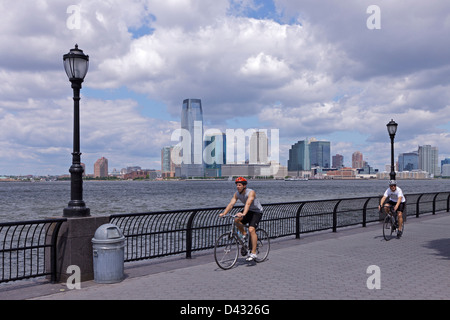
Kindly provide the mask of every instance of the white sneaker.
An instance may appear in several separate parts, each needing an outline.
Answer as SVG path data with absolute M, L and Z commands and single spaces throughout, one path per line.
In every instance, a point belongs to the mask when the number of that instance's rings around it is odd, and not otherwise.
M 252 253 L 250 253 L 248 257 L 247 256 L 246 261 L 252 261 L 257 258 L 257 255 Z

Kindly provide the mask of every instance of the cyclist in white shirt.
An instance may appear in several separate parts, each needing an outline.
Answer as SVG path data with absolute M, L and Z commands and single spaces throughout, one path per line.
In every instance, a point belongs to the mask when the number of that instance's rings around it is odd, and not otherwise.
M 380 202 L 379 209 L 380 210 L 386 200 L 388 199 L 387 204 L 394 207 L 394 211 L 396 211 L 398 216 L 398 225 L 399 223 L 398 229 L 397 238 L 401 238 L 403 227 L 403 216 L 402 216 L 406 209 L 406 200 L 401 189 L 402 188 L 397 187 L 397 184 L 395 180 L 389 180 L 389 188 L 385 192 Z M 385 208 L 387 214 L 389 209 L 390 208 Z

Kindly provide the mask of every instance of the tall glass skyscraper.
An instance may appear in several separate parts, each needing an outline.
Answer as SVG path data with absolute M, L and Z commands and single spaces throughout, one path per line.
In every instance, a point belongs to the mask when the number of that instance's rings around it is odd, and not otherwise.
M 221 133 L 211 134 L 205 133 L 205 145 L 204 153 L 206 154 L 205 161 L 205 176 L 212 177 L 218 177 L 222 176 L 222 165 L 226 163 L 226 133 Z
M 309 145 L 310 151 L 310 163 L 311 167 L 316 167 L 317 166 L 323 168 L 330 168 L 330 142 L 328 141 L 311 141 Z
M 182 177 L 204 177 L 203 147 L 203 116 L 201 100 L 199 99 L 185 99 L 182 106 L 181 121 L 181 128 L 186 130 L 189 132 L 191 140 L 190 147 L 188 150 L 183 150 L 183 153 L 188 152 L 187 161 L 181 164 L 180 173 Z
M 419 169 L 419 159 L 418 152 L 410 152 L 408 153 L 400 153 L 398 157 L 398 172 L 417 170 Z
M 288 167 L 288 171 L 296 171 L 311 170 L 310 162 L 309 147 L 307 140 L 302 140 L 304 141 L 299 141 L 293 145 L 289 151 Z

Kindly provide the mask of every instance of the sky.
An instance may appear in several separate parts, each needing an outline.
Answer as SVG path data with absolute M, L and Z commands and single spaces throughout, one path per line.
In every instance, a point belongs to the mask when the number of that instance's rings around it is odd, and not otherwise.
M 300 140 L 314 138 L 331 142 L 331 153 L 344 155 L 344 165 L 351 166 L 351 154 L 359 150 L 372 167 L 382 170 L 390 161 L 390 140 L 385 126 L 392 118 L 399 124 L 395 140 L 395 154 L 414 151 L 426 144 L 439 148 L 439 161 L 450 156 L 450 4 L 448 0 L 345 0 L 213 0 L 22 0 L 0 2 L 0 137 L 0 175 L 52 175 L 67 174 L 72 161 L 73 137 L 73 92 L 63 67 L 63 56 L 77 44 L 90 58 L 89 70 L 81 88 L 80 114 L 82 162 L 86 164 L 86 173 L 93 173 L 94 162 L 101 157 L 109 159 L 109 170 L 138 165 L 146 169 L 160 169 L 160 148 L 178 143 L 171 141 L 172 133 L 180 127 L 182 100 L 189 98 L 202 99 L 204 127 L 220 129 L 256 129 L 279 130 L 279 161 L 286 166 L 290 146 Z

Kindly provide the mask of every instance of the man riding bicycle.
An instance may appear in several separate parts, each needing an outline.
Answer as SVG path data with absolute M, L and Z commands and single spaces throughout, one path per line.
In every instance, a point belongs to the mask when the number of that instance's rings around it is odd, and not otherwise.
M 238 199 L 245 204 L 243 211 L 236 214 L 237 218 L 235 220 L 236 225 L 245 238 L 247 237 L 244 226 L 244 224 L 250 223 L 249 224 L 248 232 L 249 230 L 252 247 L 251 252 L 247 258 L 247 261 L 251 261 L 257 258 L 256 252 L 257 244 L 257 236 L 256 231 L 258 224 L 262 217 L 263 210 L 262 206 L 257 198 L 254 190 L 247 188 L 247 180 L 242 177 L 238 177 L 235 181 L 237 191 L 233 196 L 230 202 L 225 209 L 219 216 L 222 217 L 226 215 L 234 206 Z
M 401 238 L 403 227 L 403 217 L 402 215 L 406 208 L 406 200 L 401 189 L 402 188 L 397 187 L 397 184 L 395 180 L 389 180 L 389 188 L 385 192 L 380 202 L 379 209 L 380 211 L 386 199 L 390 198 L 387 204 L 394 207 L 394 211 L 396 211 L 398 216 L 398 227 L 397 238 Z M 388 213 L 390 207 L 386 207 L 384 212 Z

